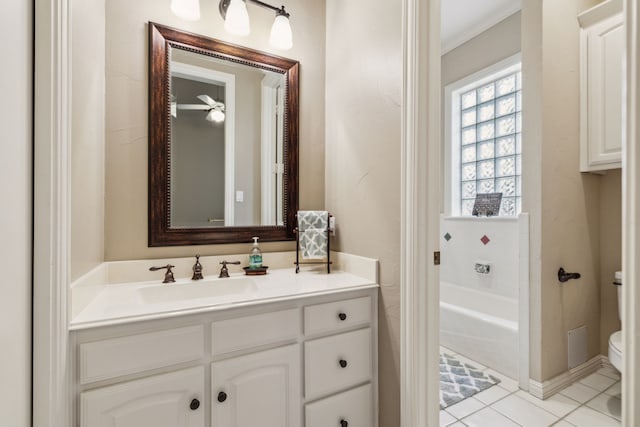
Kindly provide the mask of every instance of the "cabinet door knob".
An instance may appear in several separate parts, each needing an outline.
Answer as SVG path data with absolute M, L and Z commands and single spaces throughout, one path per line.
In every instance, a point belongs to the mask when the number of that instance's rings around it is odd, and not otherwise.
M 338 316 L 341 321 L 345 321 L 347 317 L 346 313 L 339 313 Z
M 218 402 L 223 403 L 221 402 L 225 402 L 227 398 L 227 394 L 225 392 L 221 391 L 218 395 L 217 398 Z
M 196 410 L 199 408 L 200 404 L 199 400 L 194 398 L 190 403 L 190 409 L 195 411 Z
M 339 362 L 340 367 L 342 368 L 346 368 L 348 364 L 346 360 L 342 359 Z
M 348 422 L 346 420 L 342 419 L 340 421 L 340 427 L 348 427 Z

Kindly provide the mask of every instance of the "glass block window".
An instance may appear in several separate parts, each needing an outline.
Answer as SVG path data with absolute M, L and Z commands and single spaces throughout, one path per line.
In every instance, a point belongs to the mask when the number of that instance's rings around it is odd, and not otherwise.
M 451 92 L 452 118 L 451 123 L 454 127 L 451 133 L 452 157 L 452 182 L 451 189 L 454 206 L 454 212 L 459 210 L 459 215 L 466 216 L 471 215 L 476 194 L 485 193 L 502 192 L 501 216 L 514 216 L 521 212 L 521 112 L 522 102 L 520 65 L 516 64 L 471 83 Z

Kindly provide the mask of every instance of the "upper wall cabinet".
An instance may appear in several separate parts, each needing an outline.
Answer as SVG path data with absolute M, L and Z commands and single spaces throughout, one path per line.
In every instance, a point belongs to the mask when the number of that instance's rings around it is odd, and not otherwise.
M 577 16 L 581 27 L 580 77 L 581 88 L 581 172 L 588 172 L 619 168 L 621 164 L 623 125 L 623 81 L 624 77 L 623 60 L 625 34 L 623 25 L 622 0 L 608 0 Z

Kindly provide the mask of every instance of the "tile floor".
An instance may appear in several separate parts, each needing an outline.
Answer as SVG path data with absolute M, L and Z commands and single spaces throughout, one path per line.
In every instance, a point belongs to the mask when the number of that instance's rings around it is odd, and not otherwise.
M 462 427 L 506 427 L 510 426 L 539 427 L 555 426 L 562 427 L 596 427 L 621 426 L 621 387 L 619 373 L 612 368 L 603 368 L 566 388 L 548 399 L 543 401 L 519 389 L 515 381 L 461 355 L 456 355 L 457 358 L 501 379 L 501 383 L 440 411 L 440 426 Z M 457 354 L 449 349 L 441 347 L 440 351 L 452 354 Z

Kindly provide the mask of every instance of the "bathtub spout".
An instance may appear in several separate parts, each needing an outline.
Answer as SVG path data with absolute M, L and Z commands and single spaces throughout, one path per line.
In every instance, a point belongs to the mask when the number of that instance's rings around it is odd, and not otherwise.
M 560 267 L 558 271 L 558 280 L 562 283 L 564 283 L 572 279 L 578 279 L 581 277 L 580 273 L 569 273 L 565 272 L 564 268 Z

